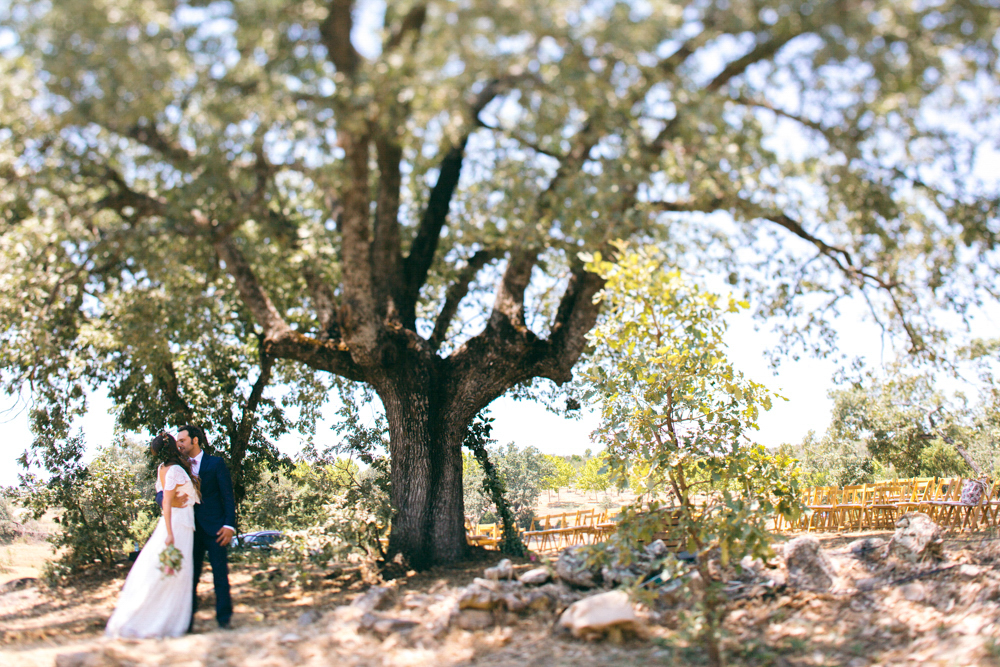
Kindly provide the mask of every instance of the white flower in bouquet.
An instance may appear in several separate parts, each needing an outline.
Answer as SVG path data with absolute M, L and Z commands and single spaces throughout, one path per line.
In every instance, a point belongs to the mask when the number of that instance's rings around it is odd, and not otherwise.
M 159 555 L 160 569 L 164 576 L 172 576 L 176 574 L 180 571 L 183 558 L 182 552 L 175 545 L 167 545 Z

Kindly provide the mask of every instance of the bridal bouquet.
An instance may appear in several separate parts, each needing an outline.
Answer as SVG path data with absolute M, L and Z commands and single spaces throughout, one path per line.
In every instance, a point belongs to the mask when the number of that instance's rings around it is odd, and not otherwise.
M 183 558 L 182 552 L 175 545 L 167 545 L 159 555 L 160 567 L 161 572 L 166 576 L 172 576 L 176 574 L 180 571 Z

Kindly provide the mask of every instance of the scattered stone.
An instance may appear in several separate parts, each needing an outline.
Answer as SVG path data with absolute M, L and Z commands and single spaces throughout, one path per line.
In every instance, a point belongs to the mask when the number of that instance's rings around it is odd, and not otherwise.
M 300 615 L 296 622 L 300 626 L 306 626 L 311 624 L 319 620 L 320 616 L 316 611 L 312 610 L 308 610 Z
M 881 585 L 881 581 L 877 578 L 871 577 L 873 578 L 864 578 L 857 580 L 855 587 L 861 591 L 871 591 L 877 589 Z
M 822 550 L 817 539 L 811 536 L 801 536 L 790 541 L 784 546 L 783 553 L 788 574 L 788 583 L 796 588 L 820 591 L 829 591 L 832 587 L 836 576 L 832 563 Z
M 525 595 L 520 595 L 516 592 L 511 591 L 502 595 L 501 598 L 508 611 L 515 613 L 519 613 L 523 611 L 527 608 L 527 599 Z
M 498 600 L 498 596 L 497 592 L 489 588 L 478 583 L 481 579 L 466 587 L 459 593 L 458 600 L 458 605 L 459 609 L 472 609 L 489 610 L 496 606 Z
M 362 615 L 358 621 L 359 629 L 364 630 L 371 630 L 379 619 L 379 617 L 373 613 L 368 612 Z
M 853 555 L 858 558 L 868 560 L 879 560 L 883 558 L 887 555 L 887 550 L 885 547 L 887 543 L 886 539 L 875 537 L 869 537 L 855 540 L 850 543 L 848 547 Z
M 977 577 L 982 574 L 982 568 L 969 564 L 961 564 L 958 569 L 958 573 L 962 576 L 972 578 Z
M 746 555 L 741 559 L 740 564 L 741 569 L 756 576 L 760 571 L 764 569 L 764 564 L 761 560 L 750 555 Z
M 415 621 L 395 618 L 384 618 L 376 620 L 371 627 L 372 631 L 381 636 L 387 636 L 391 634 L 408 631 L 420 624 Z
M 479 609 L 463 609 L 455 619 L 455 623 L 459 628 L 470 631 L 483 630 L 491 627 L 494 623 L 494 616 L 491 612 Z
M 787 585 L 787 571 L 783 568 L 769 568 L 762 574 L 767 580 L 763 585 L 770 587 L 781 587 Z
M 594 588 L 599 584 L 600 572 L 599 568 L 588 564 L 584 552 L 581 547 L 568 547 L 561 552 L 556 564 L 556 573 L 560 579 L 570 585 L 582 588 Z
M 6 582 L 0 585 L 0 594 L 11 592 L 37 585 L 37 578 L 31 577 L 23 577 Z
M 460 612 L 456 594 L 441 598 L 427 607 L 424 625 L 433 638 L 438 638 L 446 633 L 452 621 Z
M 382 606 L 387 600 L 392 591 L 389 587 L 374 586 L 353 601 L 350 606 L 358 609 L 365 613 L 371 612 Z
M 512 579 L 514 575 L 514 570 L 512 562 L 508 559 L 504 558 L 495 567 L 488 568 L 483 572 L 486 579 L 495 581 Z
M 535 586 L 543 584 L 549 581 L 551 574 L 548 568 L 544 567 L 539 567 L 526 571 L 517 578 L 522 584 Z
M 926 597 L 926 590 L 921 582 L 912 582 L 901 587 L 901 592 L 904 598 L 912 602 L 922 602 Z
M 285 644 L 289 644 L 297 642 L 301 640 L 300 636 L 294 633 L 286 633 L 279 638 L 279 643 Z
M 499 592 L 500 588 L 499 583 L 493 580 L 486 579 L 477 577 L 473 579 L 473 583 L 479 586 L 495 592 Z
M 572 589 L 562 582 L 554 582 L 542 586 L 535 590 L 550 599 L 554 606 L 565 608 L 583 597 L 582 592 Z
M 540 590 L 533 590 L 528 593 L 526 604 L 528 610 L 537 612 L 541 611 L 545 611 L 552 608 L 555 603 L 553 599 Z
M 584 598 L 576 602 L 564 611 L 558 622 L 561 626 L 570 630 L 574 636 L 592 638 L 616 629 L 619 637 L 622 630 L 636 631 L 639 622 L 630 599 L 624 591 L 616 590 Z
M 931 558 L 937 559 L 942 557 L 943 538 L 941 528 L 925 514 L 920 512 L 906 512 L 896 523 L 896 530 L 890 542 L 892 552 L 903 558 L 913 561 Z
M 665 557 L 670 552 L 663 540 L 658 539 L 643 548 L 643 553 L 647 559 L 651 560 Z
M 73 653 L 61 654 L 56 656 L 55 667 L 90 667 L 93 665 L 97 665 L 100 658 L 96 652 L 75 652 Z

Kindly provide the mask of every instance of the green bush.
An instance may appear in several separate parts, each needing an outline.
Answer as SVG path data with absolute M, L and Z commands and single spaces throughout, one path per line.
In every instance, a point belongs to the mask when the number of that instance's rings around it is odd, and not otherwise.
M 49 578 L 58 578 L 95 564 L 108 565 L 120 560 L 135 543 L 144 544 L 146 538 L 133 532 L 141 511 L 156 506 L 152 500 L 153 482 L 144 447 L 137 443 L 120 438 L 110 445 L 97 450 L 93 461 L 87 465 L 81 463 L 84 446 L 82 432 L 61 441 L 53 441 L 42 461 L 48 462 L 49 478 L 43 481 L 30 474 L 25 476 L 24 490 L 26 502 L 36 520 L 51 509 L 56 512 L 55 522 L 61 527 L 49 539 L 62 555 L 48 570 Z
M 13 506 L 7 498 L 0 497 L 0 544 L 4 543 L 8 543 L 21 536 L 22 532 L 22 525 L 18 522 L 14 513 Z
M 693 555 L 701 587 L 694 594 L 698 602 L 691 626 L 704 641 L 709 664 L 722 665 L 719 635 L 726 605 L 723 574 L 747 556 L 767 559 L 772 553 L 768 522 L 777 514 L 793 519 L 800 510 L 794 459 L 772 453 L 749 440 L 760 411 L 770 408 L 774 395 L 761 385 L 744 377 L 728 360 L 724 343 L 725 313 L 735 312 L 741 304 L 698 289 L 675 271 L 664 271 L 664 258 L 652 247 L 634 251 L 620 243 L 613 263 L 596 255 L 587 267 L 607 280 L 600 295 L 605 310 L 589 337 L 596 352 L 585 371 L 591 395 L 601 398 L 601 422 L 595 434 L 605 446 L 611 485 L 631 481 L 642 498 L 653 498 L 646 507 L 625 508 L 615 539 L 625 554 L 652 539 L 662 523 L 661 509 L 676 518 L 676 536 Z M 602 459 L 595 458 L 586 467 L 595 468 Z

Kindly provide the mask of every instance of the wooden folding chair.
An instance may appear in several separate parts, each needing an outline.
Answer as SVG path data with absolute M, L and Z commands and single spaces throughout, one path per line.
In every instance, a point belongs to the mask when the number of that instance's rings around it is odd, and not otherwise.
M 959 500 L 962 478 L 943 478 L 936 484 L 930 497 L 918 506 L 918 511 L 925 512 L 934 522 L 945 527 L 950 520 L 951 509 L 957 505 Z
M 983 481 L 973 478 L 959 479 L 949 487 L 948 497 L 933 504 L 936 509 L 935 520 L 949 531 L 956 530 L 964 530 L 967 526 L 971 530 L 976 530 L 981 519 L 983 511 L 992 492 L 991 487 Z M 962 497 L 967 486 L 972 484 L 983 485 L 977 502 L 964 502 Z
M 901 515 L 906 512 L 920 510 L 921 505 L 933 499 L 937 486 L 937 477 L 930 478 L 913 478 L 910 490 L 909 498 L 901 500 L 897 504 L 897 514 Z
M 894 527 L 898 510 L 898 503 L 909 500 L 912 490 L 912 483 L 902 482 L 884 482 L 871 485 L 865 492 L 871 496 L 866 500 L 863 522 L 868 529 L 890 529 Z
M 834 527 L 837 514 L 837 503 L 839 499 L 839 488 L 831 487 L 817 487 L 814 496 L 814 502 L 807 506 L 811 513 L 807 522 L 807 532 L 811 531 L 815 523 L 824 529 L 828 530 Z
M 841 528 L 846 527 L 860 531 L 865 508 L 865 494 L 867 485 L 846 485 L 841 491 L 840 501 L 836 505 L 837 516 L 836 521 Z
M 984 529 L 998 527 L 998 514 L 1000 514 L 1000 479 L 990 487 L 988 494 L 984 494 L 984 499 L 981 506 L 980 518 L 979 525 Z
M 522 534 L 527 546 L 531 549 L 531 542 L 537 542 L 537 545 L 532 549 L 539 552 L 543 552 L 557 549 L 556 541 L 559 534 L 559 520 L 565 515 L 547 515 L 539 517 L 534 517 L 528 531 Z

